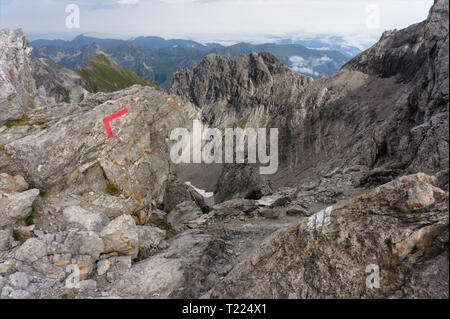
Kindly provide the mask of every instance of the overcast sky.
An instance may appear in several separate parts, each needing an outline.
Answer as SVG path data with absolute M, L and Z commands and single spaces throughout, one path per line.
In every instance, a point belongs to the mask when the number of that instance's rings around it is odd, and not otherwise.
M 342 34 L 355 34 L 363 40 L 372 37 L 378 38 L 382 31 L 387 29 L 402 28 L 425 19 L 432 4 L 432 0 L 345 0 L 340 1 L 332 0 L 68 0 L 0 0 L 0 27 L 14 28 L 21 27 L 30 38 L 41 37 L 53 38 L 58 37 L 72 38 L 75 34 L 85 33 L 102 37 L 126 38 L 145 35 L 213 40 L 226 40 L 257 39 L 262 36 L 291 35 L 311 33 Z M 73 3 L 80 7 L 80 29 L 68 29 L 65 22 L 68 15 L 65 11 L 67 5 Z M 379 5 L 379 28 L 373 18 L 377 13 L 372 4 Z

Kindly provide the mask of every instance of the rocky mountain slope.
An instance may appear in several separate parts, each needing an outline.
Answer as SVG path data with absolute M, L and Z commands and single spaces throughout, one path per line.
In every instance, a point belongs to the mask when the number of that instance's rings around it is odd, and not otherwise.
M 91 57 L 84 65 L 82 69 L 76 73 L 83 78 L 86 84 L 86 88 L 91 92 L 111 92 L 127 88 L 135 84 L 149 86 L 158 87 L 141 78 L 132 72 L 121 66 L 113 60 L 102 54 Z
M 54 97 L 55 103 L 65 102 L 68 103 L 81 101 L 88 92 L 87 88 L 87 84 L 84 79 L 75 72 L 75 71 L 58 66 L 43 58 L 36 58 L 31 60 L 32 66 L 32 76 L 41 95 L 50 97 Z
M 185 70 L 175 75 L 170 90 L 201 107 L 208 123 L 220 127 L 236 123 L 243 127 L 278 127 L 280 131 L 280 160 L 283 168 L 273 178 L 279 185 L 289 185 L 307 179 L 317 179 L 330 173 L 354 166 L 363 171 L 366 177 L 361 183 L 387 181 L 394 176 L 421 171 L 445 176 L 442 186 L 448 189 L 448 114 L 448 9 L 445 3 L 437 3 L 426 21 L 398 31 L 386 32 L 376 45 L 353 59 L 338 72 L 329 77 L 312 81 L 285 71 L 276 58 L 265 53 L 248 57 L 239 57 L 228 61 L 218 56 L 209 56 L 197 67 L 191 71 Z M 284 75 L 280 77 L 279 70 L 283 70 Z M 246 65 L 241 62 L 250 59 Z
M 60 103 L 38 90 L 31 71 L 31 52 L 20 30 L 2 30 L 1 55 L 2 89 L 0 109 L 15 117 L 10 121 L 6 116 L 0 124 L 0 298 L 434 298 L 448 298 L 448 18 L 448 1 L 436 1 L 427 20 L 403 30 L 385 33 L 380 42 L 351 61 L 336 74 L 315 80 L 292 71 L 270 53 L 243 55 L 230 60 L 210 54 L 193 71 L 183 71 L 175 76 L 170 93 L 147 86 L 136 85 L 111 93 L 87 93 L 82 102 Z M 177 127 L 191 129 L 193 119 L 210 126 L 278 127 L 280 131 L 280 170 L 267 182 L 249 165 L 224 165 L 214 196 L 195 187 L 195 178 L 211 179 L 208 167 L 202 166 L 196 174 L 191 166 L 190 181 L 182 179 L 183 169 L 170 162 L 170 132 Z M 107 133 L 103 120 L 121 111 L 121 116 L 111 121 L 111 135 Z
M 35 47 L 34 56 L 48 59 L 54 63 L 70 69 L 79 70 L 88 59 L 94 55 L 103 54 L 113 59 L 118 63 L 146 80 L 156 84 L 165 89 L 169 88 L 173 74 L 183 68 L 193 69 L 208 53 L 214 53 L 229 58 L 244 54 L 266 52 L 271 52 L 286 65 L 296 72 L 316 78 L 320 75 L 329 75 L 339 69 L 351 57 L 338 51 L 330 49 L 310 49 L 300 44 L 267 44 L 255 45 L 247 43 L 241 43 L 225 47 L 217 44 L 211 44 L 203 45 L 194 41 L 173 39 L 168 41 L 158 37 L 141 37 L 128 41 L 101 39 L 80 36 L 71 41 L 53 40 L 38 40 L 32 41 L 31 46 Z
M 0 30 L 0 37 L 2 45 L 0 51 L 0 124 L 9 119 L 19 119 L 41 102 L 37 93 L 35 83 L 31 75 L 32 71 L 31 60 L 30 58 L 33 52 L 32 48 L 28 47 L 28 43 L 21 32 L 17 30 L 12 32 L 5 30 Z
M 344 63 L 348 61 L 348 57 L 340 52 L 332 50 L 319 50 L 311 49 L 299 44 L 266 44 L 254 45 L 246 43 L 241 43 L 223 48 L 214 48 L 211 52 L 228 58 L 232 58 L 244 54 L 267 52 L 272 53 L 286 65 L 296 72 L 315 78 L 321 75 L 329 75 L 338 70 Z
M 57 46 L 53 45 L 41 47 L 37 48 L 34 52 L 34 57 L 40 58 L 44 58 L 60 66 L 74 70 L 80 70 L 90 57 L 101 54 L 105 55 L 109 54 L 110 50 L 102 48 L 99 44 L 95 43 L 90 43 L 88 44 L 82 45 L 72 50 L 64 50 Z

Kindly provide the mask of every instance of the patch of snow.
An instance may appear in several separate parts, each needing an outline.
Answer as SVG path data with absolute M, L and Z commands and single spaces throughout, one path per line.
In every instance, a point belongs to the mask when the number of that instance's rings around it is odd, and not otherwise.
M 187 181 L 185 184 L 191 187 L 201 195 L 206 198 L 208 198 L 213 197 L 214 193 L 212 192 L 208 192 L 204 190 L 197 188 L 194 186 L 193 186 L 191 182 Z
M 267 195 L 269 196 L 264 196 L 257 201 L 257 204 L 260 206 L 269 206 L 273 204 L 274 202 L 280 198 L 280 196 L 276 195 Z

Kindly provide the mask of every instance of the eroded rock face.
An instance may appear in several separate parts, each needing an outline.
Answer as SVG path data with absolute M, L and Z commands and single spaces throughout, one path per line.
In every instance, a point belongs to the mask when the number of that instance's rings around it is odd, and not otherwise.
M 301 79 L 289 72 L 281 72 L 269 55 L 239 57 L 230 61 L 214 55 L 207 56 L 198 67 L 191 71 L 182 71 L 173 77 L 172 92 L 182 95 L 202 108 L 202 113 L 212 127 L 234 126 L 241 127 L 270 127 L 279 129 L 279 171 L 272 177 L 275 187 L 296 184 L 307 178 L 317 179 L 338 167 L 365 166 L 371 169 L 377 168 L 402 174 L 421 172 L 435 174 L 448 170 L 448 140 L 443 136 L 448 136 L 448 1 L 442 0 L 433 5 L 427 20 L 404 29 L 385 33 L 378 43 L 349 62 L 338 72 L 328 77 L 322 77 L 313 82 Z M 230 76 L 234 65 L 239 65 L 236 78 Z M 270 92 L 271 96 L 267 96 L 263 92 Z M 387 181 L 380 181 L 377 186 Z
M 59 103 L 63 102 L 70 103 L 80 103 L 89 92 L 84 88 L 87 87 L 85 82 L 75 71 L 58 66 L 43 58 L 34 58 L 31 63 L 32 71 L 32 75 L 35 81 L 37 89 L 40 90 L 40 94 L 54 99 L 54 103 Z
M 1 210 L 0 227 L 4 226 L 13 225 L 18 222 L 28 217 L 32 211 L 32 206 L 34 201 L 39 194 L 39 189 L 33 189 L 20 193 L 15 193 L 11 194 L 0 192 L 0 202 Z
M 434 173 L 448 169 L 448 140 L 442 138 L 448 135 L 449 75 L 449 2 L 444 0 L 435 1 L 427 20 L 404 29 L 385 32 L 378 43 L 343 66 L 344 69 L 358 70 L 364 73 L 384 78 L 397 77 L 399 81 L 409 83 L 409 92 L 395 102 L 398 106 L 406 105 L 408 112 L 395 109 L 396 118 L 408 119 L 410 124 L 403 127 L 387 122 L 377 131 L 375 136 L 378 145 L 385 149 L 388 156 L 395 151 L 402 150 L 402 156 L 407 154 L 405 163 L 410 171 L 422 171 Z
M 189 120 L 197 115 L 196 109 L 190 105 L 174 106 L 168 100 L 168 95 L 149 87 L 133 87 L 118 93 L 106 94 L 100 93 L 85 99 L 82 103 L 98 105 L 89 110 L 74 113 L 65 117 L 46 129 L 22 138 L 7 145 L 5 150 L 15 165 L 19 166 L 34 184 L 43 189 L 53 187 L 64 188 L 66 184 L 80 184 L 89 168 L 100 167 L 109 183 L 113 183 L 126 197 L 135 198 L 143 208 L 153 200 L 162 201 L 164 187 L 169 175 L 169 148 L 167 140 L 173 127 L 185 127 L 190 125 Z M 102 120 L 124 109 L 128 109 L 128 113 L 110 123 L 114 136 L 109 139 Z
M 101 232 L 105 226 L 109 223 L 108 217 L 102 213 L 88 211 L 78 206 L 71 206 L 63 209 L 63 216 L 66 221 L 68 225 L 73 225 L 83 230 L 93 231 L 97 232 Z
M 138 253 L 139 243 L 138 229 L 133 218 L 129 215 L 123 215 L 118 217 L 109 223 L 102 231 L 100 235 L 104 243 L 105 248 L 104 251 L 108 253 L 111 252 L 116 252 L 122 254 L 131 256 L 136 257 Z
M 126 298 L 197 298 L 206 292 L 224 275 L 230 270 L 227 260 L 228 256 L 224 241 L 215 238 L 198 230 L 190 230 L 173 238 L 170 242 L 170 248 L 166 251 L 162 252 L 136 264 L 123 274 L 120 278 L 107 292 L 111 294 Z
M 301 221 L 297 226 L 276 232 L 267 239 L 250 258 L 239 264 L 214 288 L 211 297 L 216 298 L 402 298 L 448 298 L 448 194 L 432 185 L 433 179 L 423 173 L 400 178 L 353 199 L 337 203 Z M 380 289 L 371 289 L 366 287 L 366 268 L 370 265 L 378 265 L 380 273 Z M 423 188 L 428 190 L 424 195 Z
M 196 228 L 200 224 L 206 223 L 206 218 L 203 214 L 200 208 L 194 202 L 189 200 L 176 205 L 174 209 L 167 215 L 167 223 L 177 232 L 185 230 L 189 228 Z
M 17 192 L 21 192 L 27 190 L 29 186 L 28 184 L 23 177 L 19 175 L 13 176 L 11 176 L 5 173 L 1 173 L 0 176 L 0 191 L 9 192 L 7 193 Z
M 215 192 L 214 193 L 214 197 L 215 203 L 219 203 L 236 198 L 255 199 L 259 199 L 264 196 L 272 193 L 272 189 L 270 180 L 259 174 L 259 169 L 253 166 L 242 164 L 225 164 L 223 167 L 222 172 L 217 183 Z
M 20 29 L 15 30 L 1 29 L 0 34 L 0 125 L 10 118 L 15 119 L 20 119 L 25 114 L 27 110 L 34 108 L 37 101 L 37 93 L 35 83 L 32 77 L 31 70 L 31 62 L 32 48 L 28 46 L 28 42 Z
M 218 55 L 212 54 L 205 57 L 193 71 L 183 70 L 175 74 L 172 80 L 170 92 L 179 96 L 183 97 L 201 107 L 207 122 L 215 127 L 227 127 L 249 118 L 250 114 L 265 106 L 282 103 L 288 100 L 292 92 L 302 90 L 312 79 L 294 72 L 281 63 L 273 54 L 265 52 L 258 54 L 242 55 L 230 60 Z

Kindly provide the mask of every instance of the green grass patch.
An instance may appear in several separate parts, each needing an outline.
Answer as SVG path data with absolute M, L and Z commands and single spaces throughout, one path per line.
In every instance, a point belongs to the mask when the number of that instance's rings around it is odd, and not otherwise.
M 35 210 L 34 206 L 33 208 L 32 206 L 32 212 L 30 214 L 25 220 L 26 225 L 29 226 L 34 224 Z
M 5 150 L 5 146 L 4 145 L 0 145 L 0 151 L 4 151 Z
M 41 121 L 38 121 L 33 124 L 36 125 L 40 125 L 38 126 L 43 125 L 49 122 L 49 120 L 45 120 Z
M 6 122 L 5 125 L 6 127 L 10 128 L 14 126 L 18 126 L 29 125 L 28 121 L 30 120 L 28 116 L 26 115 L 24 115 L 21 119 L 17 119 L 10 121 Z
M 138 251 L 138 254 L 136 258 L 132 260 L 135 262 L 138 262 L 146 259 L 147 258 L 143 253 L 143 249 L 140 247 Z
M 70 90 L 61 86 L 56 86 L 50 90 L 50 95 L 56 95 L 60 97 L 61 97 L 61 101 L 66 103 L 70 103 Z
M 145 80 L 108 58 L 104 55 L 100 54 L 89 59 L 85 64 L 81 70 L 76 72 L 87 82 L 87 90 L 93 93 L 100 92 L 112 92 L 130 87 L 133 85 L 138 84 L 144 86 L 150 86 L 159 89 L 159 87 Z
M 106 187 L 105 192 L 110 195 L 115 196 L 117 196 L 121 194 L 120 190 L 115 184 L 111 183 L 109 183 Z
M 20 241 L 20 235 L 19 231 L 15 230 L 13 230 L 13 234 L 12 235 L 14 240 L 16 241 Z
M 240 121 L 238 124 L 238 126 L 239 128 L 244 129 L 248 121 L 249 116 L 247 116 L 247 117 L 241 120 Z

